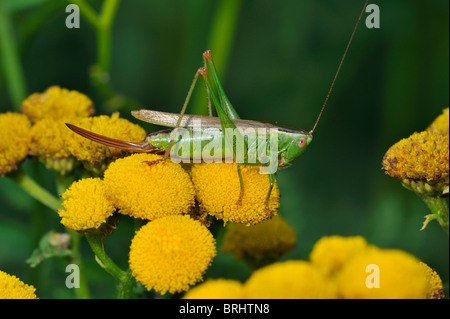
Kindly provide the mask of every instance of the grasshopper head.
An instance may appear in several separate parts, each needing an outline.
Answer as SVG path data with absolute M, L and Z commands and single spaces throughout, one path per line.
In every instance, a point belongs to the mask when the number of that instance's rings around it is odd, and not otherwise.
M 313 138 L 312 134 L 306 133 L 301 133 L 303 134 L 299 134 L 293 138 L 288 147 L 285 154 L 281 160 L 281 165 L 283 166 L 289 163 L 302 154 L 307 147 L 311 142 Z

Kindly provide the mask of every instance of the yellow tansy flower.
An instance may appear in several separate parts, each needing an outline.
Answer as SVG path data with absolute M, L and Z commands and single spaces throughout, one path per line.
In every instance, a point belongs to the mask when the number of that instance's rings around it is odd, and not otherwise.
M 446 296 L 444 296 L 443 284 L 441 279 L 437 272 L 432 269 L 426 264 L 422 262 L 419 263 L 419 264 L 426 276 L 428 284 L 427 294 L 427 298 L 430 299 L 442 299 Z
M 80 119 L 70 123 L 92 132 L 116 139 L 132 142 L 139 142 L 145 139 L 146 133 L 144 129 L 137 125 L 132 123 L 125 119 L 119 117 L 119 113 L 114 113 L 109 117 L 105 115 Z M 72 132 L 72 137 L 68 142 L 68 148 L 72 155 L 81 161 L 85 162 L 87 168 L 101 173 L 111 161 L 125 154 L 121 149 L 110 147 L 94 142 Z
M 449 134 L 449 108 L 445 108 L 447 109 L 444 109 L 442 114 L 437 117 L 429 127 L 428 129 L 431 130 L 436 131 L 442 134 Z
M 401 180 L 406 187 L 410 188 L 419 193 L 429 193 L 442 192 L 449 182 L 449 135 L 444 135 L 431 130 L 413 134 L 408 139 L 403 139 L 391 147 L 385 155 L 382 163 L 386 174 Z
M 33 123 L 44 118 L 52 118 L 54 119 L 67 118 L 86 117 L 94 114 L 93 102 L 85 95 L 76 91 L 72 91 L 58 86 L 52 86 L 42 93 L 35 93 L 29 96 L 22 104 L 22 111 Z
M 244 285 L 246 298 L 255 299 L 325 299 L 335 298 L 335 288 L 332 282 L 328 280 L 321 272 L 306 261 L 300 261 L 290 260 L 288 261 L 275 263 L 256 270 L 250 277 Z
M 30 143 L 30 129 L 31 125 L 27 117 L 21 114 L 9 112 L 0 114 L 0 176 L 3 176 L 9 172 L 16 169 L 18 164 L 28 155 Z
M 237 280 L 225 279 L 209 279 L 204 282 L 192 288 L 185 294 L 184 299 L 244 299 L 244 291 L 243 284 Z
M 130 268 L 134 277 L 149 290 L 153 289 L 164 294 L 168 292 L 172 293 L 186 291 L 192 285 L 201 280 L 203 274 L 216 254 L 215 241 L 212 235 L 206 227 L 199 222 L 186 215 L 177 215 L 159 218 L 144 225 L 136 234 L 131 243 L 129 257 Z
M 38 299 L 35 293 L 36 288 L 31 285 L 28 285 L 24 283 L 18 278 L 12 275 L 10 275 L 0 270 L 0 299 Z
M 259 167 L 251 166 L 241 166 L 244 188 L 244 194 L 241 202 L 238 203 L 240 192 L 240 185 L 236 163 L 204 163 L 193 165 L 191 171 L 192 180 L 196 191 L 196 195 L 202 209 L 219 219 L 232 222 L 253 225 L 268 219 L 269 215 L 266 210 L 265 202 L 270 186 L 268 174 L 259 174 Z M 269 202 L 269 208 L 273 215 L 278 213 L 280 193 L 276 183 L 272 191 Z
M 356 256 L 346 263 L 338 275 L 337 284 L 339 297 L 343 298 L 356 299 L 422 299 L 427 297 L 428 287 L 428 280 L 418 260 L 413 256 L 403 251 L 392 249 L 381 249 L 373 247 Z
M 58 215 L 62 218 L 61 223 L 70 229 L 77 231 L 89 231 L 98 229 L 101 226 L 106 223 L 107 219 L 114 213 L 115 209 L 114 204 L 107 199 L 106 191 L 102 180 L 98 178 L 87 178 L 74 182 L 62 196 L 64 201 L 61 205 L 65 208 L 58 211 Z
M 315 244 L 310 255 L 310 259 L 311 263 L 325 274 L 329 276 L 334 274 L 342 268 L 350 259 L 366 250 L 368 246 L 367 242 L 362 236 L 346 237 L 334 235 L 336 236 L 329 236 L 323 237 L 315 243 Z
M 183 169 L 179 164 L 174 163 L 169 160 L 153 164 L 147 163 L 162 158 L 161 155 L 145 154 L 136 154 L 117 160 L 110 165 L 104 174 L 104 182 L 109 195 L 121 213 L 130 215 L 137 218 L 147 219 L 151 220 L 164 216 L 188 213 L 193 206 L 195 201 L 195 195 L 194 188 L 188 174 Z
M 75 159 L 72 155 L 67 146 L 71 139 L 74 138 L 75 134 L 69 130 L 65 124 L 68 120 L 48 118 L 40 119 L 31 127 L 31 134 L 30 155 L 36 156 L 45 164 L 47 168 L 58 171 L 63 175 L 73 169 L 76 163 Z
M 236 259 L 243 259 L 254 267 L 259 267 L 271 263 L 294 248 L 296 244 L 296 232 L 278 215 L 267 221 L 253 226 L 246 226 L 242 224 L 236 224 L 234 223 L 227 225 L 226 232 L 224 236 L 221 248 L 222 252 L 228 252 L 233 253 Z

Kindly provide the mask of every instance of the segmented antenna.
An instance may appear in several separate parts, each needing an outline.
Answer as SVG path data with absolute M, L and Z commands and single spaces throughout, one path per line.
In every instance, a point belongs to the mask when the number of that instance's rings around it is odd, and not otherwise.
M 348 50 L 352 41 L 359 24 L 364 12 L 368 2 L 368 0 L 366 0 L 366 1 L 363 8 L 357 21 L 346 48 L 335 75 L 329 90 L 323 105 L 315 123 L 312 130 L 308 133 L 311 134 L 313 133 L 321 117 L 323 111 L 326 105 L 334 86 L 336 80 L 346 56 Z

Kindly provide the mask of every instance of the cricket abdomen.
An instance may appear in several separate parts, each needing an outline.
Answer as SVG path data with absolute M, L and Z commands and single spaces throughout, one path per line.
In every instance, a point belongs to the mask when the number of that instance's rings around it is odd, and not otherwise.
M 292 132 L 276 131 L 275 135 L 269 133 L 265 131 L 249 130 L 245 130 L 239 129 L 240 135 L 240 142 L 236 135 L 229 135 L 223 134 L 222 130 L 215 128 L 196 129 L 188 128 L 179 128 L 175 130 L 170 129 L 156 132 L 148 135 L 145 142 L 160 150 L 168 150 L 171 138 L 175 138 L 170 153 L 170 157 L 185 162 L 189 161 L 193 163 L 208 162 L 235 162 L 247 164 L 259 164 L 264 165 L 267 160 L 267 156 L 277 157 L 285 151 L 292 140 Z

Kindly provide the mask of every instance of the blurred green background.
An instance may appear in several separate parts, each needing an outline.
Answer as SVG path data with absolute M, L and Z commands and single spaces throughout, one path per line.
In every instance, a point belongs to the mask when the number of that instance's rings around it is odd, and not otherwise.
M 9 17 L 24 76 L 26 94 L 43 91 L 52 84 L 83 92 L 93 99 L 98 114 L 109 114 L 116 110 L 129 119 L 129 111 L 142 107 L 162 111 L 179 112 L 195 72 L 202 63 L 201 52 L 212 48 L 229 99 L 243 119 L 285 123 L 310 130 L 315 122 L 364 1 L 360 0 L 345 1 L 284 0 L 280 1 L 232 0 L 213 1 L 207 0 L 121 1 L 113 24 L 109 86 L 114 92 L 99 91 L 92 83 L 89 70 L 97 61 L 97 37 L 89 23 L 82 16 L 80 29 L 67 29 L 65 7 L 70 2 L 37 0 L 0 0 L 0 20 Z M 322 118 L 314 134 L 314 142 L 292 167 L 278 172 L 278 183 L 282 193 L 280 213 L 298 233 L 297 248 L 282 259 L 300 258 L 307 259 L 313 244 L 323 236 L 337 234 L 346 236 L 363 235 L 370 243 L 387 248 L 398 248 L 410 252 L 437 270 L 445 283 L 449 281 L 449 238 L 437 223 L 433 222 L 423 231 L 419 231 L 428 209 L 418 196 L 404 188 L 381 170 L 381 161 L 387 149 L 397 141 L 425 128 L 449 105 L 449 2 L 445 0 L 416 1 L 397 0 L 393 1 L 370 1 L 379 5 L 381 13 L 381 29 L 368 29 L 362 20 Z M 0 269 L 36 286 L 40 298 L 71 298 L 73 293 L 65 287 L 65 261 L 47 260 L 33 270 L 25 263 L 42 235 L 52 229 L 64 231 L 56 214 L 35 201 L 8 179 L 0 177 Z M 86 264 L 93 297 L 114 297 L 115 281 L 96 264 L 87 243 L 83 241 L 83 258 Z M 120 266 L 126 266 L 133 225 L 125 216 L 114 235 L 104 240 L 105 249 Z M 242 262 L 233 262 L 231 254 L 219 254 L 205 276 L 246 279 L 252 271 Z M 3 60 L 0 79 L 0 113 L 19 107 L 10 94 Z M 24 165 L 42 185 L 54 191 L 54 176 L 39 163 L 27 160 Z M 188 112 L 206 112 L 206 101 L 198 94 Z M 89 1 L 96 11 L 100 10 L 103 1 Z M 139 122 L 148 131 L 156 129 Z M 201 82 L 195 94 L 205 88 Z M 116 94 L 127 97 L 124 103 Z

